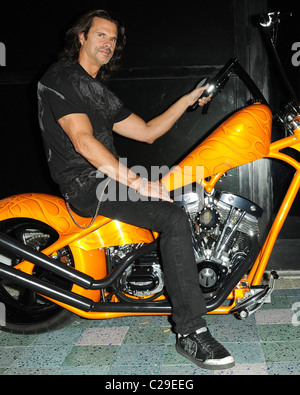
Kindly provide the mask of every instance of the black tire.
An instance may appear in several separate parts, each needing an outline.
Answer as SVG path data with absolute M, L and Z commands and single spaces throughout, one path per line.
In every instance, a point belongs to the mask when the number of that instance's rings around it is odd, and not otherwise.
M 64 328 L 70 324 L 76 319 L 76 315 L 61 308 L 59 312 L 58 310 L 55 315 L 51 318 L 46 319 L 44 322 L 40 321 L 39 323 L 33 323 L 32 325 L 28 324 L 14 324 L 7 322 L 5 326 L 0 327 L 2 331 L 14 334 L 29 335 L 40 334 L 55 331 Z
M 0 301 L 5 307 L 5 325 L 1 326 L 2 331 L 18 334 L 39 334 L 60 329 L 66 326 L 74 320 L 77 316 L 33 292 L 0 279 Z M 4 233 L 38 250 L 42 250 L 52 244 L 58 239 L 58 235 L 55 230 L 40 222 L 30 219 L 12 219 L 0 222 L 0 232 Z M 52 274 L 36 267 L 34 267 L 33 275 L 43 280 L 59 286 L 67 290 L 71 290 L 72 284 L 67 282 Z M 70 248 L 66 247 L 55 254 L 55 258 L 68 265 L 74 267 L 74 261 Z M 13 267 L 21 262 L 20 258 L 16 256 L 10 256 L 5 252 L 0 250 L 0 261 Z M 3 324 L 3 317 L 0 317 Z

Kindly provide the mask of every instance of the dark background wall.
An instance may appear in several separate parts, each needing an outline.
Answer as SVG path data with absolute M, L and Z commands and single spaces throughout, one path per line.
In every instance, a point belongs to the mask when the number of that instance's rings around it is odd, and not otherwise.
M 299 98 L 300 86 L 300 68 L 292 65 L 292 44 L 300 41 L 298 24 L 300 11 L 296 1 L 260 0 L 187 0 L 183 2 L 166 0 L 162 1 L 147 1 L 87 0 L 83 2 L 64 1 L 59 5 L 50 1 L 1 5 L 0 24 L 0 41 L 6 45 L 6 67 L 0 67 L 0 129 L 1 133 L 0 154 L 0 198 L 19 193 L 28 192 L 58 193 L 56 186 L 51 181 L 46 162 L 37 120 L 36 83 L 52 62 L 56 61 L 58 53 L 64 45 L 64 33 L 82 13 L 95 8 L 104 8 L 112 11 L 122 19 L 126 27 L 128 43 L 123 56 L 123 70 L 108 83 L 130 109 L 147 120 L 163 111 L 178 98 L 192 89 L 203 76 L 213 76 L 231 57 L 237 57 L 270 101 L 273 109 L 277 109 L 286 95 L 280 79 L 269 61 L 262 37 L 256 23 L 258 14 L 273 10 L 294 11 L 294 17 L 281 24 L 278 41 L 279 51 Z M 237 79 L 233 78 L 222 95 L 218 96 L 211 106 L 209 115 L 203 116 L 200 111 L 184 115 L 171 132 L 151 146 L 130 141 L 116 135 L 116 145 L 120 155 L 128 157 L 128 165 L 142 164 L 150 171 L 150 165 L 173 165 L 196 145 L 220 122 L 229 114 L 246 104 L 251 96 Z M 291 176 L 282 166 L 273 168 L 264 161 L 230 172 L 222 187 L 252 198 L 271 215 L 272 177 L 274 185 L 288 183 Z M 293 207 L 292 215 L 299 215 L 299 201 Z M 281 198 L 281 192 L 274 202 L 276 207 Z M 279 135 L 281 131 L 273 131 Z
M 1 129 L 4 139 L 0 149 L 1 162 L 6 164 L 6 172 L 1 171 L 0 180 L 0 197 L 26 191 L 51 192 L 53 188 L 46 165 L 37 123 L 35 90 L 38 79 L 56 58 L 57 53 L 62 49 L 65 32 L 83 12 L 96 8 L 105 8 L 114 12 L 123 20 L 126 27 L 128 44 L 123 55 L 123 71 L 110 82 L 111 88 L 116 91 L 130 109 L 146 119 L 157 115 L 183 94 L 191 90 L 203 75 L 212 74 L 231 57 L 235 54 L 235 5 L 238 1 L 209 1 L 177 3 L 173 1 L 103 1 L 85 1 L 83 5 L 77 2 L 64 2 L 59 6 L 50 2 L 41 2 L 31 7 L 22 2 L 18 7 L 8 5 L 0 17 L 0 41 L 6 45 L 7 55 L 7 66 L 0 69 L 1 119 Z M 128 157 L 130 166 L 137 163 L 148 167 L 152 164 L 161 164 L 172 165 L 193 146 L 214 123 L 214 117 L 204 120 L 199 113 L 184 117 L 175 127 L 173 133 L 165 137 L 151 147 L 116 137 L 116 143 L 119 153 Z M 231 111 L 235 101 L 232 97 L 223 97 L 224 107 Z M 226 115 L 226 110 L 222 111 L 217 110 L 217 121 Z

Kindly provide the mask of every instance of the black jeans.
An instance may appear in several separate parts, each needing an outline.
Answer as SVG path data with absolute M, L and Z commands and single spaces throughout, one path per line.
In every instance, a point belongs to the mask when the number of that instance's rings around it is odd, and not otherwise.
M 115 195 L 113 201 L 103 201 L 101 205 L 99 214 L 103 216 L 146 229 L 150 229 L 160 233 L 160 250 L 162 258 L 164 275 L 166 288 L 171 301 L 173 313 L 172 318 L 175 324 L 175 332 L 183 334 L 189 334 L 207 325 L 203 317 L 206 313 L 206 304 L 199 285 L 198 274 L 193 250 L 190 227 L 186 214 L 183 210 L 175 204 L 164 201 L 150 201 L 144 198 L 134 202 L 128 199 L 124 201 L 115 200 Z M 86 212 L 85 208 L 90 207 L 89 213 L 95 212 L 98 201 L 95 198 L 95 193 L 90 193 L 84 197 L 82 192 L 80 202 L 71 202 L 72 205 L 80 211 Z

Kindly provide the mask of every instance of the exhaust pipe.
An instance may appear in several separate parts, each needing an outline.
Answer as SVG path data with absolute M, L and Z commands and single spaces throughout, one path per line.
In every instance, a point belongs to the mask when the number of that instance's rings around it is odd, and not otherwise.
M 94 301 L 58 287 L 15 269 L 0 263 L 0 278 L 10 281 L 12 284 L 16 284 L 57 301 L 86 312 L 137 313 L 171 313 L 172 309 L 169 303 L 163 302 L 156 303 L 152 302 L 138 303 L 95 303 Z M 57 261 L 1 233 L 0 234 L 0 249 L 3 249 L 61 277 L 86 289 L 97 290 L 104 289 L 113 284 L 122 273 L 136 260 L 143 255 L 151 252 L 159 246 L 157 240 L 136 250 L 123 259 L 119 265 L 104 279 L 96 281 L 91 277 L 74 269 L 58 263 Z M 223 286 L 217 296 L 211 300 L 206 300 L 207 311 L 211 312 L 217 309 L 226 299 L 241 278 L 252 265 L 259 252 L 258 243 L 253 240 L 249 254 L 243 263 L 234 272 L 230 278 Z
M 92 300 L 59 288 L 54 285 L 45 282 L 37 278 L 17 270 L 0 263 L 0 278 L 9 281 L 10 283 L 18 285 L 44 296 L 73 307 L 85 312 L 130 313 L 171 313 L 171 306 L 167 303 L 106 303 L 102 302 L 100 303 L 96 303 Z
M 96 303 L 92 300 L 68 291 L 62 289 L 52 284 L 46 282 L 38 278 L 10 267 L 0 262 L 0 278 L 52 299 L 78 309 L 85 312 L 97 312 L 132 313 L 136 312 L 143 313 L 171 313 L 171 306 L 167 303 L 120 303 Z M 61 277 L 86 289 L 96 290 L 100 290 L 112 285 L 123 272 L 136 260 L 141 256 L 150 252 L 157 248 L 158 244 L 157 240 L 140 248 L 124 258 L 121 262 L 105 279 L 96 281 L 91 277 L 72 268 L 61 264 L 55 260 L 41 253 L 0 232 L 0 249 L 8 252 L 32 263 Z
M 76 294 L 61 289 L 54 285 L 45 282 L 37 278 L 12 268 L 0 263 L 0 278 L 8 281 L 12 284 L 18 285 L 42 295 L 77 308 L 86 312 L 90 311 L 94 302 L 93 301 Z
M 55 259 L 51 258 L 36 250 L 0 232 L 0 251 L 4 250 L 15 256 L 19 257 L 34 264 L 43 269 L 51 272 L 63 278 L 80 286 L 85 289 L 89 289 L 94 280 L 93 278 L 77 271 L 74 269 L 65 265 L 59 264 Z
M 0 250 L 2 249 L 12 254 L 30 262 L 45 270 L 49 271 L 72 283 L 76 284 L 85 289 L 94 290 L 99 290 L 104 289 L 113 284 L 124 271 L 137 259 L 146 254 L 151 252 L 158 247 L 158 242 L 157 240 L 134 251 L 123 259 L 117 267 L 105 278 L 97 281 L 93 278 L 75 269 L 62 264 L 58 262 L 54 259 L 43 254 L 0 232 Z M 4 267 L 2 272 L 5 270 Z

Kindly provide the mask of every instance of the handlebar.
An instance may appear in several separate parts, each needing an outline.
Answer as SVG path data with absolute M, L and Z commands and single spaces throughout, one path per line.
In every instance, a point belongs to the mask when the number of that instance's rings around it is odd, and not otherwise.
M 272 54 L 281 77 L 282 77 L 286 90 L 289 95 L 293 100 L 297 101 L 297 96 L 284 68 L 278 53 L 276 49 L 276 45 L 278 33 L 279 25 L 281 21 L 285 18 L 289 18 L 293 16 L 293 13 L 283 13 L 279 12 L 273 12 L 266 14 L 262 14 L 259 19 L 259 24 L 263 33 L 265 36 L 267 44 Z
M 207 78 L 201 81 L 197 86 L 200 87 L 209 84 L 209 88 L 203 92 L 202 97 L 208 97 L 209 95 L 213 95 L 211 101 L 203 107 L 203 115 L 207 114 L 210 105 L 212 101 L 216 96 L 222 92 L 225 86 L 229 80 L 229 77 L 233 74 L 237 75 L 243 82 L 249 90 L 253 96 L 255 101 L 257 101 L 269 106 L 267 101 L 262 93 L 249 75 L 239 63 L 238 59 L 232 58 L 219 72 L 214 78 L 210 80 Z M 195 104 L 188 109 L 188 112 L 196 111 L 199 107 L 198 100 Z
M 266 28 L 270 27 L 275 24 L 280 22 L 282 19 L 289 18 L 293 16 L 293 13 L 291 12 L 282 13 L 279 11 L 275 12 L 271 12 L 267 14 L 261 14 L 259 18 L 259 23 L 261 27 Z
M 250 76 L 240 64 L 238 60 L 234 58 L 229 61 L 212 80 L 207 78 L 203 80 L 198 84 L 197 88 L 209 84 L 209 88 L 203 92 L 202 97 L 207 97 L 212 95 L 212 99 L 208 104 L 203 107 L 203 114 L 207 114 L 210 105 L 215 97 L 222 92 L 231 75 L 234 74 L 243 82 L 253 96 L 254 101 L 260 102 L 270 107 L 262 92 L 260 90 Z M 276 43 L 277 33 L 279 23 L 285 18 L 289 18 L 294 15 L 291 13 L 272 12 L 270 13 L 260 15 L 259 24 L 266 36 L 268 42 L 272 51 L 277 65 L 285 84 L 290 97 L 297 103 L 297 97 L 292 86 L 291 85 L 282 65 L 275 47 Z M 187 111 L 189 112 L 196 111 L 199 107 L 198 99 Z
M 203 79 L 196 87 L 199 88 L 209 83 L 209 88 L 204 91 L 201 97 L 208 97 L 212 94 L 212 99 L 216 97 L 220 93 L 222 92 L 229 79 L 230 76 L 234 70 L 235 66 L 239 61 L 236 59 L 231 59 L 220 71 L 214 78 L 210 80 L 207 78 Z M 189 112 L 195 111 L 200 107 L 197 100 L 194 105 L 189 108 Z M 207 114 L 210 102 L 203 107 L 203 114 Z

